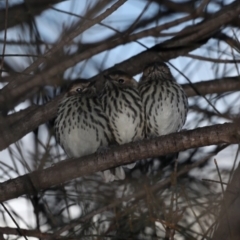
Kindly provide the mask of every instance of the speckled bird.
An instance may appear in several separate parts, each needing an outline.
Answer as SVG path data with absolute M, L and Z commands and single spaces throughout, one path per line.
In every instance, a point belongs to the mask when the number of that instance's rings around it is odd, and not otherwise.
M 172 75 L 169 68 L 165 63 L 161 62 L 154 62 L 145 67 L 141 78 L 139 82 L 139 90 L 142 100 L 145 116 L 145 131 L 148 138 L 164 135 L 179 131 L 183 126 L 186 120 L 188 109 L 188 102 L 187 97 L 184 91 L 180 85 L 176 81 Z
M 113 140 L 113 135 L 112 135 L 106 114 L 103 112 L 102 107 L 97 95 L 94 83 L 84 80 L 75 80 L 71 85 L 62 100 L 58 108 L 57 117 L 55 121 L 55 126 L 56 138 L 69 157 L 80 157 L 94 153 L 101 147 L 107 147 Z
M 137 86 L 137 82 L 129 75 L 122 71 L 118 70 L 112 72 L 105 76 L 105 83 L 103 92 L 100 97 L 105 114 L 108 116 L 109 122 L 115 140 L 119 145 L 140 140 L 144 138 L 144 115 L 142 107 L 142 103 Z M 115 179 L 125 179 L 125 172 L 121 167 L 116 169 Z M 135 163 L 123 166 L 129 168 L 133 168 L 135 165 Z

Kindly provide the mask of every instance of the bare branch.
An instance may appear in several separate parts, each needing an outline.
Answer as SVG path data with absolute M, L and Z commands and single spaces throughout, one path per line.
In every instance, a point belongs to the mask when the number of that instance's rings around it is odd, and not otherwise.
M 5 182 L 0 184 L 0 202 L 15 198 L 27 193 L 30 194 L 60 184 L 62 184 L 73 179 L 91 174 L 95 172 L 102 171 L 110 168 L 129 163 L 142 159 L 159 156 L 186 150 L 187 149 L 225 143 L 231 144 L 238 143 L 240 138 L 240 128 L 239 124 L 229 123 L 196 129 L 184 132 L 176 133 L 156 138 L 135 143 L 131 143 L 113 147 L 104 154 L 94 154 L 77 159 L 69 159 L 61 162 L 51 167 L 41 171 L 36 171 Z
M 22 235 L 30 237 L 33 237 L 43 239 L 47 239 L 64 240 L 71 240 L 68 236 L 67 238 L 61 237 L 54 237 L 54 235 L 50 233 L 45 233 L 41 232 L 38 230 L 32 230 L 20 228 Z M 17 228 L 4 227 L 0 227 L 0 233 L 9 235 L 13 235 L 22 236 L 19 233 Z M 0 239 L 1 240 L 1 237 Z
M 62 97 L 62 95 L 57 96 L 55 99 L 44 105 L 39 107 L 31 107 L 21 111 L 18 113 L 13 114 L 13 119 L 9 118 L 9 122 L 7 122 L 5 118 L 0 119 L 1 123 L 2 122 L 1 126 L 3 142 L 1 139 L 0 142 L 0 150 L 3 146 L 2 150 L 8 146 L 12 143 L 16 141 L 31 131 L 35 129 L 40 125 L 51 119 L 56 115 L 58 104 Z M 8 125 L 8 123 L 12 123 L 15 119 L 17 121 L 12 124 L 13 125 Z M 15 134 L 11 133 L 15 132 Z
M 240 77 L 238 76 L 234 77 L 230 77 L 205 81 L 200 82 L 193 84 L 194 88 L 197 89 L 200 94 L 201 95 L 214 94 L 214 93 L 218 94 L 225 93 L 231 91 L 239 91 L 240 89 Z M 189 97 L 195 96 L 198 95 L 190 84 L 185 84 L 183 85 L 182 85 L 188 96 Z
M 49 8 L 49 5 L 59 3 L 67 0 L 44 0 L 40 1 L 32 0 L 27 0 L 29 1 L 23 3 L 17 4 L 13 6 L 8 9 L 9 12 L 7 20 L 8 22 L 8 28 L 12 27 L 16 25 L 24 23 L 26 21 L 28 21 L 30 16 L 36 16 L 40 14 L 45 10 Z M 0 10 L 0 31 L 4 30 L 5 26 L 4 27 L 5 19 L 5 10 L 4 8 Z
M 222 59 L 213 58 L 201 56 L 192 54 L 186 54 L 185 56 L 189 57 L 193 59 L 197 59 L 199 60 L 212 62 L 217 63 L 234 63 L 232 64 L 240 63 L 240 60 L 236 60 Z

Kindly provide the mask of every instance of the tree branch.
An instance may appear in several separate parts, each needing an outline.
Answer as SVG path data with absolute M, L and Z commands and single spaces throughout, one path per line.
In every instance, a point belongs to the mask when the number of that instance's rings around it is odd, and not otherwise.
M 48 9 L 50 4 L 56 4 L 67 0 L 40 0 L 42 1 L 36 0 L 28 0 L 26 4 L 26 2 L 14 5 L 14 6 L 8 8 L 8 16 L 7 20 L 8 24 L 8 28 L 12 27 L 19 24 L 23 24 L 24 22 L 28 21 L 30 16 L 34 17 L 40 15 L 44 10 Z M 5 8 L 0 9 L 0 31 L 4 30 L 5 28 L 4 24 L 6 19 L 5 18 Z
M 94 154 L 77 159 L 70 159 L 62 161 L 49 168 L 24 175 L 0 184 L 0 202 L 1 202 L 18 197 L 24 194 L 31 194 L 50 187 L 61 184 L 79 177 L 88 175 L 97 172 L 136 161 L 140 159 L 145 159 L 151 157 L 157 157 L 159 156 L 186 150 L 187 149 L 225 143 L 232 144 L 240 142 L 240 124 L 228 123 L 207 127 L 201 128 L 184 132 L 176 133 L 156 138 L 135 143 L 131 143 L 113 147 L 104 154 Z
M 234 76 L 236 77 L 230 77 L 222 78 L 211 80 L 199 82 L 193 84 L 194 88 L 197 89 L 200 94 L 200 96 L 203 96 L 209 94 L 218 94 L 225 93 L 231 91 L 240 91 L 240 77 L 238 76 Z M 188 97 L 190 97 L 198 95 L 194 90 L 191 84 L 184 84 L 182 85 Z
M 50 239 L 54 239 L 53 238 L 53 234 L 47 233 L 43 233 L 38 230 L 35 230 L 23 229 L 22 228 L 20 229 L 23 236 L 35 237 L 37 238 L 46 239 L 48 236 Z M 0 233 L 1 233 L 9 235 L 15 235 L 19 236 L 19 232 L 17 228 L 4 227 L 0 227 Z M 62 238 L 54 238 L 55 239 L 64 239 Z

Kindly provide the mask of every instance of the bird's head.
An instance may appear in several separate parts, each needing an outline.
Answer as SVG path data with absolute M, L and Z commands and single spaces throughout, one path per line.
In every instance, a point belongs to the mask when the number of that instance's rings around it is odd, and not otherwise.
M 77 79 L 72 82 L 68 88 L 66 95 L 67 97 L 79 94 L 81 94 L 94 91 L 94 82 L 89 81 L 84 79 Z
M 154 62 L 149 64 L 144 68 L 142 76 L 140 81 L 145 81 L 151 79 L 163 80 L 168 79 L 170 80 L 173 79 L 171 72 L 168 66 L 163 62 Z
M 118 70 L 114 71 L 109 73 L 110 74 L 104 75 L 105 80 L 108 81 L 121 88 L 130 87 L 137 87 L 137 83 L 135 79 L 133 78 L 128 74 L 122 71 Z

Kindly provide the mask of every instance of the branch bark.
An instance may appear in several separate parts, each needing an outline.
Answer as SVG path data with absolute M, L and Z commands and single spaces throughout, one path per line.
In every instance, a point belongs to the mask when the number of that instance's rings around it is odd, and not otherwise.
M 48 239 L 53 239 L 53 238 L 53 234 L 47 233 L 43 233 L 38 230 L 33 230 L 25 229 L 21 228 L 20 231 L 22 235 L 22 236 L 37 237 L 35 238 L 46 239 L 48 237 L 50 238 Z M 19 229 L 15 228 L 5 227 L 0 227 L 0 233 L 10 235 L 15 235 L 19 236 Z M 63 238 L 58 238 L 59 239 L 65 239 Z M 56 238 L 54 238 L 54 239 L 58 239 Z
M 1 132 L 0 145 L 0 150 L 7 148 L 11 144 L 17 141 L 28 133 L 36 129 L 40 125 L 48 121 L 56 116 L 58 105 L 64 94 L 58 96 L 51 101 L 44 105 L 40 106 L 31 107 L 14 114 L 13 113 L 12 120 L 10 116 L 6 118 L 0 118 L 0 123 L 1 121 L 0 128 Z
M 234 76 L 236 77 L 229 77 L 216 79 L 205 81 L 200 81 L 196 83 L 192 84 L 183 84 L 182 86 L 187 94 L 188 97 L 190 97 L 198 95 L 194 89 L 198 89 L 197 90 L 200 94 L 200 96 L 203 96 L 209 94 L 219 94 L 228 92 L 233 91 L 240 91 L 240 77 L 238 76 Z
M 240 127 L 238 124 L 230 123 L 226 123 L 208 127 L 200 128 L 184 132 L 176 133 L 156 138 L 135 143 L 131 143 L 119 146 L 114 146 L 104 154 L 94 154 L 77 159 L 70 159 L 62 161 L 49 168 L 39 171 L 35 171 L 29 174 L 24 175 L 0 184 L 0 202 L 12 199 L 20 196 L 24 194 L 31 194 L 50 187 L 64 183 L 73 179 L 91 174 L 95 172 L 102 171 L 114 167 L 136 161 L 140 159 L 145 159 L 151 157 L 157 157 L 159 156 L 186 150 L 187 149 L 225 143 L 231 144 L 238 143 L 240 138 Z

